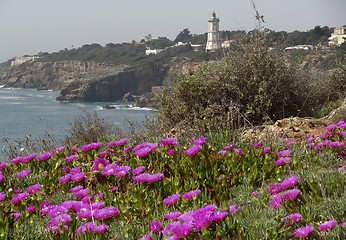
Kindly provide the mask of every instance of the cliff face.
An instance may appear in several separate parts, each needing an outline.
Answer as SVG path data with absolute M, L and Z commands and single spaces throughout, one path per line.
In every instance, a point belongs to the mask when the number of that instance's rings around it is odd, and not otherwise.
M 147 92 L 150 92 L 152 87 L 161 85 L 168 68 L 167 66 L 153 65 L 147 65 L 137 68 L 124 70 L 124 71 L 113 72 L 108 70 L 104 71 L 96 71 L 90 74 L 86 77 L 72 82 L 67 86 L 61 90 L 60 94 L 57 99 L 60 101 L 99 101 L 106 102 L 119 101 L 123 100 L 124 95 L 130 92 L 132 94 L 137 95 L 141 95 Z
M 150 92 L 152 87 L 162 85 L 163 80 L 169 68 L 168 66 L 149 64 L 142 66 L 123 69 L 123 66 L 115 66 L 91 62 L 69 61 L 63 61 L 59 62 L 37 62 L 11 67 L 0 75 L 0 84 L 6 87 L 21 88 L 30 88 L 45 89 L 60 90 L 60 94 L 56 100 L 63 101 L 121 101 L 126 93 L 130 93 L 136 95 L 141 95 L 147 92 Z
M 69 61 L 63 61 L 59 62 L 41 62 L 27 63 L 20 65 L 8 68 L 0 77 L 0 85 L 5 85 L 5 87 L 22 88 L 29 88 L 46 89 L 59 90 L 67 85 L 76 78 L 86 73 L 92 72 L 109 68 L 109 66 L 102 64 L 91 62 Z

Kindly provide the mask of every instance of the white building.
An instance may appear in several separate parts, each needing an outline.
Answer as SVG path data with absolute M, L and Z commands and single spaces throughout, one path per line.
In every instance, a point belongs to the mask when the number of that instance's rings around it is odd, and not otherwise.
M 27 56 L 29 57 L 15 57 L 14 61 L 11 61 L 11 67 L 14 66 L 20 65 L 26 62 L 30 62 L 35 60 L 35 59 L 39 57 L 31 56 Z
M 211 17 L 208 21 L 208 32 L 206 48 L 205 50 L 211 52 L 212 52 L 217 49 L 221 48 L 221 42 L 219 28 L 219 18 L 217 18 L 215 12 L 212 13 L 212 19 Z
M 332 33 L 328 40 L 329 40 L 329 46 L 339 46 L 343 43 L 345 42 L 346 36 L 346 27 L 339 27 L 334 29 L 334 33 Z

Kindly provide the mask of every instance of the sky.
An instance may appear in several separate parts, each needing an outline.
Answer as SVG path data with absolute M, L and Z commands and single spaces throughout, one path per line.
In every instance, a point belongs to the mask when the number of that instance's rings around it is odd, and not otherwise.
M 32 55 L 42 52 L 56 52 L 60 50 L 80 47 L 85 44 L 97 43 L 103 46 L 108 43 L 119 43 L 135 41 L 140 41 L 146 35 L 150 33 L 154 39 L 165 36 L 173 41 L 182 29 L 188 28 L 192 34 L 201 34 L 208 31 L 208 21 L 213 11 L 220 19 L 220 30 L 243 30 L 248 31 L 252 30 L 257 26 L 254 9 L 250 0 L 176 0 L 172 1 L 158 0 L 65 0 L 0 0 L 0 63 L 17 56 Z M 253 0 L 260 15 L 264 16 L 265 23 L 264 27 L 277 31 L 307 31 L 317 26 L 339 27 L 346 24 L 346 0 Z

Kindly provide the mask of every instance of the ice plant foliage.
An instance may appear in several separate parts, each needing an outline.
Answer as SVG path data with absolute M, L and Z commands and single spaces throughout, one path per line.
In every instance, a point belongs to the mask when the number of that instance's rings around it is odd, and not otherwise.
M 314 237 L 313 231 L 328 238 L 330 234 L 339 234 L 334 229 L 338 225 L 338 229 L 346 227 L 346 222 L 331 220 L 322 223 L 320 219 L 328 219 L 328 209 L 321 209 L 317 214 L 309 215 L 313 206 L 317 206 L 324 198 L 333 199 L 337 196 L 342 196 L 346 179 L 344 155 L 346 123 L 342 120 L 327 127 L 326 132 L 317 137 L 311 136 L 301 142 L 291 139 L 275 142 L 254 140 L 214 146 L 204 137 L 187 141 L 186 144 L 181 144 L 174 138 L 168 138 L 152 142 L 145 142 L 132 146 L 130 141 L 126 138 L 105 143 L 99 142 L 87 144 L 78 148 L 59 147 L 45 153 L 15 157 L 7 163 L 0 163 L 0 221 L 0 232 L 15 234 L 21 229 L 24 238 L 31 239 L 36 238 L 22 228 L 30 225 L 34 230 L 41 224 L 31 224 L 39 218 L 46 230 L 43 239 L 102 239 L 106 236 L 115 236 L 121 231 L 129 239 L 182 239 L 231 239 L 237 237 L 244 239 L 286 239 L 294 237 Z M 342 211 L 332 213 L 337 220 L 346 218 Z M 244 222 L 249 223 L 253 228 L 243 227 Z M 272 223 L 270 229 L 266 228 L 268 222 Z M 322 195 L 321 188 L 326 188 Z M 311 224 L 304 227 L 304 223 Z

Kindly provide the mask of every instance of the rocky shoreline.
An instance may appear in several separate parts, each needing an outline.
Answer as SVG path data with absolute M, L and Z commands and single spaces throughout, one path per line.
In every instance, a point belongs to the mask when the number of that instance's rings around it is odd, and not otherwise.
M 159 101 L 158 97 L 162 89 L 163 81 L 169 71 L 169 66 L 157 64 L 150 64 L 132 67 L 126 66 L 117 66 L 91 62 L 71 61 L 63 61 L 59 62 L 39 62 L 27 63 L 9 68 L 0 75 L 0 85 L 5 87 L 18 88 L 34 88 L 40 90 L 53 90 L 60 91 L 60 95 L 57 98 L 58 101 L 85 102 L 93 102 L 91 101 L 106 102 L 134 101 L 136 106 L 140 107 L 159 108 Z

